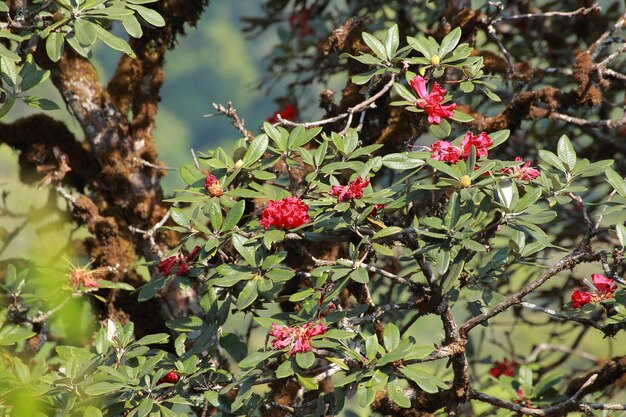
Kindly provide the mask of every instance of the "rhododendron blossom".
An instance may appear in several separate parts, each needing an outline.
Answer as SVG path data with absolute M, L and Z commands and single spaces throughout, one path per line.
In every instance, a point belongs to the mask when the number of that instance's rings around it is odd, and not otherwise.
M 308 206 L 298 198 L 292 196 L 276 201 L 269 201 L 261 213 L 259 224 L 266 230 L 271 226 L 281 229 L 290 229 L 298 227 L 309 221 Z
M 502 169 L 502 173 L 508 174 L 517 177 L 522 180 L 529 181 L 533 180 L 538 177 L 541 173 L 537 169 L 530 167 L 530 161 L 526 161 L 523 166 L 518 166 L 507 168 Z M 522 157 L 516 157 L 514 162 L 522 162 Z
M 81 285 L 87 288 L 99 288 L 98 282 L 92 277 L 93 271 L 89 271 L 86 267 L 84 268 L 80 267 L 76 267 L 71 270 L 70 275 L 70 281 L 73 287 L 76 288 L 80 287 Z
M 451 143 L 444 140 L 439 140 L 431 145 L 430 150 L 431 154 L 431 158 L 440 161 L 450 163 L 456 163 L 461 156 L 461 149 Z
M 413 78 L 410 82 L 410 84 L 419 97 L 416 102 L 417 106 L 425 111 L 428 116 L 428 122 L 432 124 L 440 124 L 443 117 L 444 118 L 449 118 L 453 116 L 453 111 L 456 106 L 456 102 L 449 105 L 442 105 L 441 103 L 444 99 L 446 90 L 442 89 L 437 82 L 434 83 L 430 93 L 427 91 L 426 84 L 426 80 L 422 77 L 418 75 Z
M 213 175 L 208 175 L 205 180 L 204 189 L 213 197 L 219 197 L 223 195 L 223 190 L 220 185 L 218 179 Z
M 292 121 L 296 119 L 298 115 L 298 109 L 293 105 L 288 103 L 283 106 L 283 108 L 275 112 L 269 117 L 265 120 L 270 123 L 274 124 L 279 122 L 278 117 L 279 115 L 284 120 Z
M 594 273 L 592 276 L 592 281 L 595 288 L 596 292 L 588 292 L 575 289 L 571 296 L 572 307 L 578 309 L 591 302 L 597 302 L 608 299 L 613 297 L 613 293 L 617 288 L 615 281 L 603 275 Z
M 479 159 L 479 157 L 486 157 L 488 154 L 488 148 L 494 144 L 486 132 L 482 132 L 477 135 L 475 135 L 468 131 L 465 135 L 461 144 L 462 154 L 463 158 L 469 158 L 472 144 L 476 149 L 476 155 Z
M 165 375 L 157 381 L 157 385 L 164 383 L 166 383 L 175 384 L 179 379 L 179 375 L 174 371 L 170 371 Z
M 489 373 L 492 377 L 498 378 L 503 375 L 508 376 L 513 376 L 516 370 L 517 364 L 515 361 L 510 361 L 506 358 L 502 361 L 496 361 L 492 367 L 490 368 Z
M 572 294 L 571 298 L 572 306 L 572 307 L 577 309 L 582 307 L 592 301 L 592 294 L 587 292 L 576 289 Z
M 187 262 L 190 262 L 194 260 L 200 248 L 199 246 L 195 246 L 193 250 L 186 256 L 184 254 L 180 253 L 161 260 L 157 267 L 159 271 L 165 275 L 170 275 L 174 267 L 177 267 L 176 275 L 181 276 L 188 275 L 189 269 Z
M 272 344 L 274 350 L 281 350 L 290 347 L 289 355 L 292 356 L 298 353 L 304 353 L 312 350 L 310 343 L 312 337 L 325 333 L 329 329 L 322 323 L 309 322 L 301 326 L 292 327 L 286 326 L 279 326 L 275 323 L 272 323 L 272 328 L 269 332 L 269 335 L 274 337 Z
M 365 179 L 358 177 L 356 179 L 350 182 L 347 186 L 343 186 L 337 185 L 331 187 L 330 194 L 334 196 L 337 196 L 338 202 L 342 202 L 344 200 L 352 200 L 356 198 L 363 198 L 363 190 L 368 186 L 370 182 L 369 178 Z

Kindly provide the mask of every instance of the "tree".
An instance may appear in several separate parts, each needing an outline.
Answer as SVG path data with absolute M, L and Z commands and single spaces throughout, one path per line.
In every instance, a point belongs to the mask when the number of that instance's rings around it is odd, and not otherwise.
M 618 338 L 626 322 L 623 256 L 626 228 L 620 215 L 626 196 L 620 156 L 623 131 L 623 28 L 626 16 L 617 2 L 605 10 L 584 1 L 576 11 L 557 1 L 537 8 L 524 2 L 490 3 L 473 10 L 462 0 L 411 5 L 404 1 L 294 2 L 264 1 L 264 15 L 248 18 L 250 33 L 286 24 L 291 29 L 270 57 L 269 77 L 292 77 L 281 107 L 257 133 L 245 125 L 232 105 L 215 105 L 217 112 L 231 118 L 241 137 L 232 148 L 199 153 L 179 171 L 188 187 L 165 201 L 158 182 L 162 172 L 152 140 L 164 56 L 186 24 L 196 24 L 206 3 L 121 1 L 7 3 L 0 60 L 7 113 L 16 98 L 45 109 L 54 103 L 20 93 L 50 77 L 85 132 L 85 147 L 62 124 L 43 114 L 0 126 L 0 141 L 18 149 L 23 171 L 33 170 L 43 160 L 55 162 L 42 183 L 66 201 L 75 221 L 91 232 L 84 244 L 91 264 L 33 278 L 27 270 L 7 267 L 3 289 L 7 304 L 0 340 L 15 355 L 4 359 L 5 382 L 0 393 L 11 415 L 33 415 L 22 407 L 28 395 L 39 412 L 78 415 L 209 415 L 336 415 L 353 407 L 385 415 L 562 414 L 625 409 L 612 401 L 626 369 L 624 356 L 600 360 L 608 351 L 600 341 L 598 357 L 579 348 L 584 336 Z M 67 300 L 90 295 L 103 300 L 105 325 L 77 348 L 61 343 L 53 356 L 45 345 L 46 325 Z M 297 122 L 302 90 L 343 72 L 350 76 L 338 104 L 328 88 L 320 93 L 321 119 Z M 88 54 L 96 39 L 126 53 L 106 89 L 99 81 Z M 62 297 L 47 300 L 41 286 L 48 275 L 68 287 Z M 111 20 L 120 21 L 133 40 L 128 44 L 108 31 Z M 150 266 L 147 284 L 136 269 L 140 262 Z M 497 345 L 505 355 L 484 348 L 485 341 Z M 424 336 L 419 326 L 437 334 Z

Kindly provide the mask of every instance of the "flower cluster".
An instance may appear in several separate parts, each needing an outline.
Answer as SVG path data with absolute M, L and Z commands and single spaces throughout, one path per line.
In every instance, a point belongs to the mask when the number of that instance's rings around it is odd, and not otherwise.
M 193 250 L 186 256 L 181 253 L 171 256 L 165 259 L 161 260 L 158 266 L 158 270 L 165 275 L 170 275 L 172 270 L 175 266 L 177 267 L 176 276 L 183 276 L 189 273 L 189 268 L 187 263 L 193 261 L 197 255 L 200 248 L 199 246 L 195 246 Z
M 467 159 L 470 155 L 472 146 L 476 147 L 476 153 L 477 157 L 486 157 L 488 154 L 488 148 L 494 144 L 488 134 L 485 132 L 475 135 L 468 131 L 464 137 L 460 147 L 456 146 L 451 143 L 444 140 L 440 140 L 432 144 L 430 148 L 431 156 L 432 159 L 449 163 L 455 163 L 460 159 Z
M 511 175 L 522 180 L 529 181 L 533 180 L 538 177 L 541 173 L 537 169 L 530 167 L 530 161 L 526 161 L 523 166 L 517 166 L 509 168 L 505 168 L 500 172 Z M 521 162 L 523 161 L 521 157 L 516 157 L 514 162 Z
M 274 124 L 279 122 L 278 117 L 279 115 L 283 120 L 287 120 L 291 121 L 295 120 L 298 116 L 298 111 L 296 107 L 289 103 L 285 103 L 281 109 L 275 112 L 269 117 L 265 120 L 270 123 Z
M 220 185 L 218 179 L 213 175 L 208 175 L 205 180 L 204 189 L 213 197 L 219 197 L 223 195 L 223 190 Z
M 312 350 L 310 343 L 312 337 L 323 334 L 329 329 L 322 323 L 309 322 L 301 326 L 292 327 L 286 326 L 279 326 L 275 323 L 272 323 L 272 328 L 269 332 L 269 335 L 274 337 L 272 344 L 274 350 L 281 350 L 290 347 L 289 355 L 292 356 L 298 353 L 304 353 Z
M 309 221 L 308 206 L 298 198 L 292 196 L 276 201 L 270 200 L 261 213 L 259 224 L 266 230 L 271 226 L 281 229 L 290 229 L 298 227 Z
M 495 378 L 500 378 L 502 375 L 507 376 L 513 376 L 516 370 L 517 366 L 517 362 L 513 360 L 514 361 L 510 361 L 506 358 L 502 361 L 496 361 L 493 366 L 488 370 L 489 374 Z
M 364 179 L 359 176 L 354 180 L 350 182 L 347 186 L 343 186 L 337 185 L 331 187 L 330 194 L 337 197 L 338 202 L 342 202 L 344 200 L 352 200 L 356 198 L 363 198 L 363 190 L 368 186 L 370 182 L 369 178 Z
M 571 297 L 572 307 L 578 309 L 591 302 L 596 302 L 611 298 L 613 297 L 613 293 L 617 288 L 615 281 L 601 274 L 592 274 L 592 279 L 595 290 L 594 292 L 590 292 L 582 291 L 577 289 L 573 292 Z
M 428 116 L 428 122 L 432 124 L 440 124 L 443 117 L 444 118 L 451 118 L 456 105 L 455 103 L 448 105 L 440 104 L 444 101 L 446 90 L 442 89 L 437 82 L 434 83 L 430 93 L 427 91 L 425 78 L 416 75 L 410 82 L 410 84 L 419 97 L 416 102 L 417 106 L 425 111 Z

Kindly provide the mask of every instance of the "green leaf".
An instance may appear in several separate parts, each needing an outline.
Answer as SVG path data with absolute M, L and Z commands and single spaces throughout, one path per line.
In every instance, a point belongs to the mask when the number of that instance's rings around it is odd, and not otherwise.
M 256 279 L 250 279 L 245 285 L 243 289 L 238 296 L 236 305 L 239 310 L 242 310 L 249 306 L 257 299 L 258 295 L 258 287 L 259 281 Z
M 191 220 L 183 211 L 183 210 L 177 207 L 171 207 L 170 210 L 170 214 L 173 221 L 177 224 L 183 227 L 188 228 L 189 228 L 191 224 Z
M 208 210 L 208 216 L 211 223 L 212 228 L 216 231 L 220 231 L 223 223 L 223 219 L 220 201 L 218 198 L 212 198 L 208 205 L 207 212 Z
M 463 270 L 465 263 L 464 255 L 465 257 L 465 251 L 460 251 L 455 258 L 454 262 L 450 266 L 444 282 L 442 286 L 442 293 L 447 294 L 456 284 Z
M 443 162 L 432 159 L 429 159 L 425 161 L 431 166 L 437 170 L 442 172 L 450 176 L 455 179 L 459 180 L 460 178 L 459 173 L 454 170 L 451 166 Z
M 244 212 L 245 208 L 245 201 L 239 201 L 232 207 L 231 207 L 226 217 L 222 226 L 222 231 L 226 232 L 230 231 L 233 227 L 237 225 L 241 218 Z
M 137 38 L 141 38 L 143 35 L 143 30 L 139 21 L 134 15 L 129 15 L 131 16 L 126 16 L 121 19 L 124 28 L 128 34 L 132 37 Z
M 18 74 L 18 70 L 17 66 L 15 62 L 6 58 L 0 58 L 0 70 L 5 80 L 8 78 L 7 83 L 11 86 L 15 86 L 17 83 Z
M 145 397 L 141 402 L 139 406 L 135 409 L 137 413 L 138 416 L 148 416 L 148 415 L 151 411 L 154 405 L 154 400 L 149 397 Z
M 461 29 L 457 27 L 446 35 L 442 41 L 439 54 L 442 59 L 457 46 L 462 34 Z
M 399 32 L 397 24 L 394 24 L 387 32 L 384 42 L 384 46 L 387 58 L 392 59 L 395 55 L 399 45 Z
M 167 342 L 169 338 L 169 334 L 163 333 L 156 333 L 158 334 L 153 334 L 145 336 L 138 340 L 136 343 L 140 345 L 161 344 L 165 343 Z
M 269 139 L 267 135 L 262 134 L 254 138 L 243 157 L 243 167 L 248 168 L 255 163 L 262 157 L 266 150 L 269 144 Z
M 437 51 L 433 49 L 430 45 L 428 41 L 424 36 L 420 34 L 416 37 L 407 37 L 407 41 L 410 46 L 430 60 L 431 56 L 437 53 Z
M 248 345 L 241 340 L 239 336 L 233 333 L 225 333 L 220 339 L 220 346 L 231 356 L 236 360 L 239 361 L 243 360 L 248 354 Z
M 64 38 L 63 34 L 55 32 L 49 34 L 46 40 L 46 50 L 48 57 L 54 62 L 58 62 L 63 52 Z
M 405 170 L 417 168 L 425 164 L 424 160 L 414 158 L 410 157 L 407 153 L 396 153 L 385 155 L 382 159 L 382 164 L 386 167 L 391 169 L 400 170 Z
M 278 379 L 289 377 L 293 375 L 294 374 L 293 363 L 291 360 L 288 360 L 284 362 L 276 369 L 276 378 L 280 378 Z
M 395 226 L 391 226 L 380 230 L 371 238 L 375 240 L 380 239 L 397 234 L 403 230 L 401 227 Z
M 109 394 L 113 392 L 118 392 L 124 385 L 120 383 L 97 382 L 87 387 L 84 390 L 87 395 L 94 396 L 99 396 L 105 394 Z
M 559 157 L 553 153 L 549 151 L 545 150 L 539 150 L 538 152 L 541 159 L 549 165 L 550 165 L 560 170 L 560 171 L 565 172 L 565 167 Z
M 445 384 L 433 376 L 421 370 L 414 366 L 406 366 L 398 369 L 406 377 L 414 382 L 423 390 L 428 393 L 436 393 L 438 390 L 438 386 L 443 385 L 445 388 Z
M 463 123 L 469 122 L 474 120 L 475 119 L 471 116 L 467 114 L 454 110 L 453 113 L 452 119 L 458 122 Z
M 96 41 L 97 37 L 97 31 L 95 27 L 97 25 L 89 21 L 82 19 L 78 19 L 75 24 L 75 35 L 77 40 L 83 45 L 90 46 Z
M 167 281 L 167 277 L 163 277 L 153 280 L 152 280 L 141 287 L 138 297 L 138 301 L 142 302 L 146 301 L 150 299 L 165 285 Z
M 377 336 L 375 335 L 370 335 L 365 338 L 366 355 L 369 361 L 371 361 L 376 358 L 376 357 L 378 350 L 378 343 Z
M 394 376 L 389 379 L 387 386 L 387 391 L 390 399 L 394 402 L 399 406 L 403 408 L 411 408 L 411 402 L 407 395 L 405 395 L 402 382 L 403 380 Z
M 315 361 L 315 357 L 314 353 L 309 351 L 310 352 L 298 353 L 296 354 L 295 359 L 296 357 L 296 362 L 300 368 L 304 369 L 308 369 L 309 368 L 313 365 Z
M 576 164 L 576 160 L 577 160 L 575 151 L 571 142 L 567 136 L 563 134 L 558 142 L 557 149 L 557 153 L 560 160 L 568 166 L 570 170 L 573 169 Z
M 400 332 L 397 326 L 392 323 L 388 323 L 385 327 L 383 334 L 383 338 L 386 350 L 390 352 L 398 348 L 400 341 Z
M 31 96 L 26 96 L 22 98 L 25 104 L 33 108 L 49 111 L 50 110 L 58 110 L 59 106 L 51 100 L 43 98 Z
M 246 261 L 249 265 L 253 266 L 257 266 L 255 258 L 254 248 L 249 246 L 245 246 L 247 239 L 243 236 L 236 234 L 232 234 L 232 241 L 233 245 L 238 252 Z
M 84 411 L 83 413 L 83 417 L 102 417 L 103 415 L 101 411 L 97 408 L 93 406 L 87 406 Z
M 42 83 L 48 79 L 50 74 L 50 70 L 43 70 L 38 68 L 35 64 L 32 55 L 29 55 L 27 58 L 20 71 L 20 76 L 22 79 L 20 83 L 20 88 L 22 91 L 26 91 Z
M 350 275 L 351 279 L 359 283 L 365 284 L 369 282 L 369 277 L 368 273 L 365 269 L 361 268 L 356 268 Z
M 266 352 L 254 352 L 246 357 L 246 358 L 239 362 L 238 366 L 243 369 L 251 368 L 255 367 L 262 362 L 273 356 L 278 352 L 271 350 Z
M 489 134 L 489 137 L 493 143 L 490 149 L 492 149 L 506 141 L 510 135 L 510 130 L 506 129 L 502 130 L 501 130 Z
M 161 27 L 165 26 L 165 21 L 159 13 L 152 9 L 134 4 L 127 4 L 127 7 L 134 10 L 147 22 L 153 26 L 157 27 Z
M 179 173 L 181 177 L 186 184 L 190 186 L 198 186 L 200 182 L 204 182 L 205 176 L 200 170 L 198 170 L 195 166 L 187 164 L 183 164 L 179 169 Z
M 378 57 L 383 60 L 387 60 L 388 58 L 384 45 L 376 38 L 372 35 L 366 32 L 362 32 L 362 37 L 365 42 L 375 54 Z
M 436 137 L 440 139 L 442 139 L 447 138 L 450 134 L 451 131 L 451 127 L 448 121 L 444 119 L 442 119 L 440 124 L 431 124 L 429 127 L 429 131 Z
M 15 61 L 20 61 L 21 59 L 19 55 L 13 51 L 7 49 L 4 45 L 0 44 L 0 56 L 1 56 L 10 60 Z
M 605 171 L 606 176 L 609 183 L 615 190 L 616 192 L 625 197 L 626 197 L 626 183 L 621 175 L 620 175 L 611 168 L 607 168 Z
M 354 84 L 361 85 L 368 83 L 374 76 L 384 73 L 384 69 L 372 69 L 372 70 L 359 74 L 352 76 L 351 80 Z
M 417 99 L 405 86 L 398 82 L 397 82 L 393 84 L 393 87 L 394 91 L 404 99 L 414 104 Z
M 98 25 L 94 25 L 98 38 L 101 40 L 111 48 L 122 52 L 133 58 L 137 57 L 136 56 L 129 44 L 124 40 L 112 34 L 102 27 Z

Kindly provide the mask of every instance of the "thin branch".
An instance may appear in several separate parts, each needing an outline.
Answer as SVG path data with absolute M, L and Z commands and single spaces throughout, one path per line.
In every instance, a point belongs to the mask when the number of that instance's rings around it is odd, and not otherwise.
M 222 104 L 216 103 L 212 103 L 213 107 L 215 108 L 218 113 L 216 114 L 209 114 L 202 116 L 206 118 L 215 116 L 219 114 L 224 115 L 231 119 L 234 127 L 245 137 L 246 141 L 250 142 L 254 137 L 251 131 L 247 130 L 245 127 L 245 121 L 238 116 L 237 110 L 233 107 L 232 102 L 228 101 L 226 108 Z
M 541 18 L 564 17 L 568 17 L 583 16 L 592 13 L 601 11 L 601 7 L 596 3 L 590 7 L 582 7 L 574 11 L 570 12 L 564 12 L 556 11 L 537 13 L 531 13 L 518 15 L 508 16 L 503 16 L 498 18 L 494 20 L 494 23 L 498 23 L 504 21 L 508 22 L 512 21 L 534 19 Z

